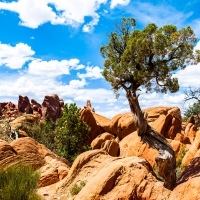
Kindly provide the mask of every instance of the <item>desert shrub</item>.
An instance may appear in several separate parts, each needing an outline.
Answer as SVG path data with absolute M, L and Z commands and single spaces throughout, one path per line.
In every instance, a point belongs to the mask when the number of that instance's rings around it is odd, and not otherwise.
M 62 117 L 58 119 L 58 124 L 56 128 L 56 131 L 58 139 L 58 149 L 57 154 L 65 158 L 71 163 L 75 160 L 78 155 L 86 150 L 88 150 L 86 143 L 88 139 L 88 134 L 90 130 L 90 129 L 86 123 L 80 120 L 80 112 L 78 108 L 75 103 L 69 105 L 67 104 L 64 105 L 64 109 L 62 113 Z
M 55 124 L 51 119 L 48 114 L 45 119 L 45 121 L 40 123 L 40 138 L 38 139 L 38 143 L 39 142 L 45 145 L 47 148 L 56 153 L 57 147 L 56 135 L 55 128 Z
M 176 172 L 177 178 L 179 178 L 182 172 L 185 167 L 182 163 L 182 161 L 186 153 L 186 149 L 185 146 L 182 146 L 180 150 L 180 154 L 176 161 Z
M 74 184 L 70 190 L 70 193 L 72 196 L 77 195 L 86 184 L 86 181 L 82 181 L 81 180 L 80 185 L 76 184 Z
M 18 166 L 12 166 L 5 168 L 0 168 L 0 200 L 40 200 L 41 198 L 36 194 L 36 190 L 37 186 L 40 176 L 39 172 L 34 172 L 31 166 L 30 165 L 26 166 L 22 164 Z

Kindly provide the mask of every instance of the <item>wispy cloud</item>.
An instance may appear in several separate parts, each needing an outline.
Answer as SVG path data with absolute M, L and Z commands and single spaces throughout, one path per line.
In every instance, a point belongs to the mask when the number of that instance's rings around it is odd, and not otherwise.
M 162 26 L 166 24 L 174 24 L 178 26 L 182 26 L 187 19 L 188 18 L 193 14 L 192 12 L 186 13 L 180 11 L 171 6 L 172 5 L 164 4 L 156 5 L 152 3 L 146 2 L 145 3 L 137 1 L 138 2 L 133 2 L 126 8 L 126 12 L 127 12 L 131 15 L 138 21 L 145 26 L 150 23 L 155 23 L 159 26 Z

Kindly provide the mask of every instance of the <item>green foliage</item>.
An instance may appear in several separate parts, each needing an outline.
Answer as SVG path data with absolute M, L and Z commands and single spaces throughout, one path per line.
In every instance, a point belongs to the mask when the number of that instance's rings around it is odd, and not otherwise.
M 184 114 L 183 119 L 185 122 L 189 117 L 194 116 L 197 120 L 195 121 L 197 121 L 196 125 L 199 126 L 200 122 L 199 113 L 200 115 L 200 102 L 196 102 L 198 103 L 192 103 L 194 104 L 187 106 L 189 107 L 185 110 Z
M 41 198 L 36 194 L 36 190 L 40 175 L 38 172 L 34 172 L 31 166 L 25 166 L 21 164 L 20 166 L 11 166 L 7 168 L 0 168 L 0 200 L 40 200 Z
M 86 181 L 82 181 L 81 180 L 80 185 L 74 184 L 70 190 L 70 193 L 72 196 L 77 195 L 86 184 Z
M 66 104 L 64 105 L 64 109 L 62 115 L 62 117 L 58 119 L 58 124 L 56 128 L 56 131 L 58 139 L 58 149 L 57 154 L 65 158 L 71 163 L 72 163 L 79 154 L 83 152 L 86 147 L 84 147 L 88 139 L 87 136 L 90 130 L 90 129 L 86 123 L 80 120 L 80 115 L 79 110 L 75 103 L 70 105 Z
M 177 178 L 179 178 L 185 166 L 182 164 L 182 161 L 186 153 L 186 147 L 184 146 L 182 146 L 180 150 L 180 152 L 179 156 L 176 161 L 176 170 Z
M 20 126 L 20 130 L 21 129 L 27 133 L 29 137 L 31 137 L 37 141 L 40 142 L 41 138 L 40 132 L 41 130 L 40 125 L 36 123 L 25 122 Z M 17 130 L 19 129 L 18 127 Z
M 115 25 L 115 32 L 112 32 L 109 36 L 109 41 L 107 45 L 101 47 L 100 52 L 105 60 L 104 65 L 104 69 L 102 74 L 108 82 L 110 82 L 115 94 L 121 88 L 126 89 L 130 89 L 134 92 L 138 90 L 140 86 L 144 86 L 147 91 L 155 90 L 157 92 L 167 92 L 168 90 L 173 93 L 178 91 L 179 89 L 178 79 L 172 77 L 172 73 L 179 69 L 184 69 L 188 63 L 196 63 L 200 61 L 200 51 L 193 52 L 194 45 L 197 40 L 192 29 L 189 26 L 178 31 L 175 25 L 166 25 L 160 28 L 159 28 L 153 23 L 148 25 L 142 30 L 133 30 L 135 26 L 135 19 L 131 18 L 122 18 L 120 25 Z
M 44 122 L 40 124 L 40 129 L 41 127 L 40 134 L 40 138 L 39 142 L 43 144 L 49 149 L 54 152 L 56 152 L 57 147 L 56 134 L 55 129 L 55 125 L 54 123 L 49 116 L 50 115 L 47 115 Z

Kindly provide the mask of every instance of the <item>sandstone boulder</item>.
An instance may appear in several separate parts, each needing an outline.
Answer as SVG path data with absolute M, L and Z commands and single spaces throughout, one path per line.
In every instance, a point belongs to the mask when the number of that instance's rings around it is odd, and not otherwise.
M 148 123 L 154 122 L 155 120 L 159 118 L 160 115 L 165 115 L 165 117 L 168 113 L 168 111 L 172 108 L 170 107 L 163 107 L 159 106 L 161 107 L 154 107 L 142 110 L 147 113 L 148 113 L 148 117 L 147 119 Z
M 94 139 L 91 144 L 92 149 L 100 149 L 103 143 L 107 140 L 114 140 L 114 136 L 111 134 L 107 132 L 106 132 L 102 134 L 101 134 Z
M 105 132 L 105 131 L 101 125 L 96 119 L 98 119 L 94 117 L 94 113 L 87 109 L 83 109 L 79 112 L 81 112 L 81 120 L 87 123 L 87 124 L 91 129 L 91 130 L 88 135 L 88 139 L 89 138 L 87 142 L 88 144 L 92 144 L 91 143 L 96 137 Z
M 112 134 L 116 134 L 120 140 L 121 140 L 132 132 L 136 131 L 136 129 L 132 115 L 132 113 L 124 113 L 126 114 L 121 114 L 117 115 L 111 119 L 110 126 L 110 130 Z
M 170 196 L 169 200 L 189 200 L 200 199 L 200 167 L 199 169 L 200 161 L 200 157 L 196 157 L 191 161 L 190 165 L 185 168 L 179 179 L 175 188 L 172 192 Z
M 57 183 L 57 191 L 56 198 L 64 199 L 85 200 L 96 200 L 103 199 L 101 200 L 122 199 L 130 200 L 133 199 L 140 199 L 159 200 L 163 199 L 169 195 L 170 191 L 163 187 L 163 183 L 157 180 L 155 176 L 149 163 L 144 160 L 137 157 L 128 157 L 124 158 L 120 157 L 110 157 L 105 151 L 99 150 L 92 150 L 94 151 L 89 151 L 82 154 L 76 159 L 71 168 L 66 178 L 64 178 L 61 182 Z M 76 196 L 72 197 L 69 192 L 70 188 L 71 188 L 76 184 L 80 184 L 80 181 L 85 181 L 86 185 L 82 189 Z
M 192 123 L 188 123 L 185 129 L 185 134 L 184 135 L 189 138 L 191 143 L 193 142 L 196 135 L 197 130 L 196 126 Z
M 199 151 L 200 147 L 200 131 L 197 131 L 196 134 L 196 136 L 193 143 L 190 145 L 188 145 L 188 150 L 185 155 L 182 162 L 185 166 L 189 165 L 191 160 L 196 157 L 200 156 L 200 149 Z
M 155 129 L 161 134 L 167 138 L 172 139 L 174 139 L 175 138 L 177 133 L 181 133 L 182 126 L 182 122 L 181 118 L 180 109 L 177 107 L 173 107 L 175 108 L 166 109 L 168 108 L 163 108 L 163 113 L 165 114 L 161 114 L 156 120 L 155 117 L 156 115 L 162 111 L 160 107 L 159 110 L 157 107 L 156 110 L 158 109 L 159 112 L 156 112 L 156 114 L 153 119 L 155 119 L 150 125 Z M 148 114 L 149 116 L 148 109 L 147 111 L 146 111 Z M 151 119 L 152 122 L 152 116 L 150 119 Z M 149 112 L 152 113 L 152 111 Z
M 120 148 L 120 156 L 127 157 L 133 156 L 137 156 L 137 157 L 146 159 L 151 165 L 153 167 L 157 166 L 155 161 L 154 158 L 158 156 L 158 151 L 154 149 L 150 148 L 148 144 L 144 143 L 141 141 L 141 137 L 139 137 L 136 131 L 127 136 L 121 140 L 119 144 Z
M 69 168 L 69 164 L 67 160 L 60 157 L 55 154 L 45 147 L 44 145 L 40 144 L 33 139 L 28 137 L 24 137 L 26 138 L 22 138 L 15 140 L 9 144 L 7 142 L 0 140 L 0 166 L 19 165 L 22 161 L 23 163 L 32 165 L 33 169 L 36 170 L 40 170 L 41 172 L 41 176 L 39 184 L 40 187 L 48 185 L 56 182 L 62 179 L 68 174 Z
M 186 136 L 184 135 L 186 134 L 181 133 L 177 133 L 175 138 L 173 139 L 179 141 L 184 144 L 191 144 L 190 139 Z

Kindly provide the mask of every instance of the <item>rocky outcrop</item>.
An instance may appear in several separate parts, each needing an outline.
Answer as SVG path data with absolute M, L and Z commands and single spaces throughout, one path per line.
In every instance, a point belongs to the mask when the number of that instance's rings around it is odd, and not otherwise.
M 163 183 L 156 179 L 156 178 L 149 163 L 144 160 L 137 157 L 125 157 L 127 158 L 118 157 L 118 158 L 109 156 L 105 151 L 99 150 L 92 150 L 94 151 L 89 151 L 82 154 L 76 159 L 71 168 L 67 177 L 57 184 L 57 198 L 63 199 L 86 200 L 97 200 L 102 199 L 108 200 L 115 199 L 124 199 L 128 200 L 135 199 L 140 199 L 159 200 L 163 199 L 170 194 L 170 191 L 163 187 Z M 82 189 L 73 199 L 69 192 L 70 188 L 72 188 L 74 184 L 79 184 L 81 181 L 85 181 L 86 185 Z
M 100 149 L 103 143 L 107 140 L 114 140 L 115 139 L 113 135 L 109 133 L 105 132 L 106 133 L 101 134 L 94 139 L 91 144 L 91 146 L 93 150 L 96 149 Z
M 33 110 L 30 103 L 29 98 L 27 96 L 23 96 L 19 95 L 18 106 L 18 111 L 24 113 L 29 114 L 33 114 Z
M 14 119 L 18 116 L 18 109 L 16 105 L 10 102 L 3 102 L 5 103 L 0 103 L 0 118 L 4 118 L 8 121 L 12 121 Z
M 57 94 L 52 94 L 52 96 L 45 96 L 45 97 L 43 101 L 41 110 L 42 114 L 42 119 L 45 119 L 45 116 L 48 114 L 51 119 L 52 119 L 55 123 L 60 116 L 61 118 L 61 114 L 62 106 L 61 108 L 62 102 L 59 98 Z
M 184 135 L 190 139 L 190 142 L 193 142 L 196 135 L 197 129 L 197 127 L 192 123 L 188 123 L 186 127 L 185 126 L 185 131 Z
M 137 157 L 146 159 L 151 165 L 153 167 L 155 167 L 156 166 L 155 157 L 158 156 L 158 151 L 149 147 L 150 146 L 146 143 L 143 143 L 141 139 L 141 137 L 139 137 L 136 131 L 127 136 L 122 140 L 121 140 L 119 144 L 120 148 L 120 156 L 127 157 L 133 156 L 137 156 Z
M 179 179 L 175 188 L 172 192 L 170 196 L 169 200 L 189 200 L 200 199 L 200 183 L 199 185 L 200 179 L 200 167 L 199 169 L 200 161 L 200 157 L 196 157 L 191 161 L 190 165 L 185 168 Z
M 181 128 L 182 122 L 181 118 L 180 109 L 177 107 L 156 107 L 142 110 L 148 114 L 147 120 L 150 125 L 160 133 L 167 138 L 173 139 L 175 138 L 177 133 L 181 133 Z M 121 140 L 128 135 L 133 132 L 137 130 L 136 129 L 132 115 L 133 114 L 129 112 L 124 114 L 119 114 L 115 116 L 111 119 L 110 126 L 110 131 L 112 134 L 116 134 L 120 140 Z
M 110 130 L 112 134 L 116 134 L 120 140 L 121 140 L 128 135 L 133 132 L 137 130 L 136 129 L 133 118 L 131 113 L 126 113 L 124 114 L 119 114 L 112 118 L 110 125 Z
M 157 107 L 156 110 L 158 109 L 159 113 L 164 113 L 160 115 L 157 119 L 150 123 L 151 126 L 155 129 L 161 134 L 167 138 L 172 139 L 174 139 L 175 138 L 177 133 L 181 133 L 182 126 L 181 128 L 182 122 L 181 117 L 180 110 L 178 107 L 170 108 L 171 109 L 163 108 L 163 112 L 159 106 L 159 110 Z M 153 110 L 150 111 L 150 112 L 152 116 L 153 111 Z M 156 118 L 154 117 L 159 115 L 153 115 L 154 116 L 153 119 L 154 119 Z M 151 115 L 150 121 L 152 121 L 152 117 Z M 150 114 L 147 111 L 148 115 Z M 149 117 L 148 120 L 149 122 Z M 156 113 L 158 113 L 157 111 Z
M 185 166 L 188 166 L 193 158 L 198 157 L 200 156 L 200 131 L 197 131 L 196 134 L 196 136 L 192 144 L 190 145 L 188 145 L 188 150 L 185 155 L 182 162 Z
M 15 140 L 12 142 L 10 144 L 4 141 L 0 140 L 0 166 L 2 167 L 12 165 L 17 165 L 23 162 L 26 164 L 30 164 L 33 168 L 35 170 L 40 170 L 41 172 L 41 176 L 39 184 L 40 187 L 49 185 L 50 184 L 57 182 L 62 179 L 68 174 L 69 168 L 69 164 L 67 160 L 60 157 L 55 154 L 48 149 L 43 145 L 40 144 L 33 139 L 28 137 L 24 138 L 22 138 Z
M 88 135 L 88 144 L 90 144 L 96 137 L 104 132 L 104 130 L 97 124 L 95 119 L 91 111 L 86 109 L 82 109 L 84 110 L 81 110 L 81 121 L 83 121 L 87 123 L 87 124 L 91 129 Z

